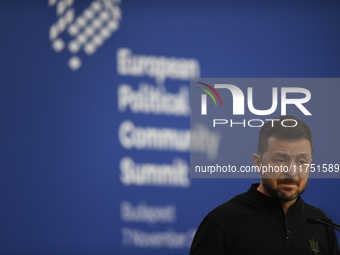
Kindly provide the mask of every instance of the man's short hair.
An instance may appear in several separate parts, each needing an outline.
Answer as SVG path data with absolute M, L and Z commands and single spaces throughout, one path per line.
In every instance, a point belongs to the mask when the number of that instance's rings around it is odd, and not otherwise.
M 275 137 L 279 139 L 286 140 L 294 141 L 303 139 L 307 139 L 310 143 L 311 147 L 311 151 L 313 152 L 313 148 L 312 135 L 310 128 L 304 122 L 297 118 L 293 116 L 283 116 L 276 118 L 272 118 L 280 121 L 269 121 L 264 124 L 261 129 L 259 135 L 258 150 L 258 154 L 262 156 L 266 152 L 268 148 L 268 141 L 270 137 Z M 297 123 L 296 127 L 284 127 L 281 123 L 284 119 L 284 123 L 282 123 L 286 126 L 293 126 Z M 286 119 L 292 119 L 287 121 Z

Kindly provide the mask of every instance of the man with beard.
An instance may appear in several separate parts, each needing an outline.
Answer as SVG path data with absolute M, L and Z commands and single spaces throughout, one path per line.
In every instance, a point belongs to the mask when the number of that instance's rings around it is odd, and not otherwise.
M 290 255 L 325 254 L 340 255 L 335 233 L 332 228 L 322 225 L 313 225 L 307 222 L 307 217 L 314 216 L 320 218 L 328 218 L 323 211 L 304 202 L 300 196 L 305 190 L 308 180 L 309 173 L 308 168 L 312 160 L 313 145 L 311 131 L 305 123 L 293 116 L 281 116 L 277 122 L 268 122 L 264 124 L 260 131 L 258 147 L 258 154 L 253 155 L 254 164 L 258 167 L 261 177 L 259 184 L 252 184 L 248 191 L 235 197 L 212 211 L 204 218 L 197 231 L 190 250 L 190 255 L 220 255 L 224 254 L 233 255 L 261 254 Z M 268 171 L 271 169 L 282 169 L 279 171 Z M 280 124 L 284 119 L 285 127 Z M 266 173 L 260 169 L 267 169 Z

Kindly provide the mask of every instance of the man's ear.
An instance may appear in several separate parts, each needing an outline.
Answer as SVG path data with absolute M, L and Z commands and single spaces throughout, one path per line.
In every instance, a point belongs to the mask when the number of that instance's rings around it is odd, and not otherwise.
M 253 154 L 253 161 L 255 166 L 256 166 L 258 174 L 259 173 L 262 171 L 260 170 L 261 164 L 261 156 L 257 154 Z
M 256 154 L 253 154 L 253 159 L 254 165 L 259 167 L 261 163 L 261 159 L 260 155 Z

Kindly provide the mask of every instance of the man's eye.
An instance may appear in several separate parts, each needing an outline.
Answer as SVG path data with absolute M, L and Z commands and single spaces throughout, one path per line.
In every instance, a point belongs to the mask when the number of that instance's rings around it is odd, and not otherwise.
M 301 164 L 305 164 L 306 162 L 307 161 L 300 160 L 299 163 Z
M 277 160 L 279 163 L 283 163 L 284 161 L 284 159 L 279 159 Z

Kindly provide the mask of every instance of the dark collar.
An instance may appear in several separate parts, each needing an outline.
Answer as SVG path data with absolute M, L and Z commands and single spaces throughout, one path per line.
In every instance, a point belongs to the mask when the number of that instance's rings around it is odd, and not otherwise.
M 259 183 L 253 183 L 247 193 L 252 199 L 258 203 L 259 203 L 268 208 L 268 209 L 276 214 L 277 214 L 279 211 L 282 216 L 283 210 L 281 206 L 281 202 L 278 199 L 270 197 L 264 194 L 257 190 Z M 298 210 L 300 209 L 302 201 L 301 197 L 298 197 L 296 201 L 292 207 L 290 209 L 288 213 L 289 215 L 294 213 Z

